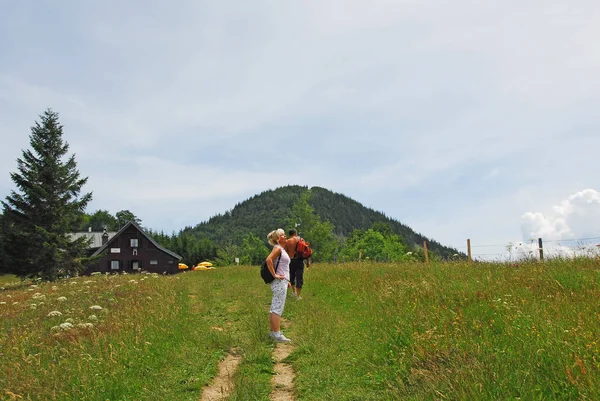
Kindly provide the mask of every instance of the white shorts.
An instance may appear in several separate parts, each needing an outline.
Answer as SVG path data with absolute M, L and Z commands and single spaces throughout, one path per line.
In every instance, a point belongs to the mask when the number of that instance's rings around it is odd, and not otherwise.
M 271 306 L 270 313 L 274 313 L 280 316 L 282 316 L 284 309 L 287 294 L 288 280 L 284 279 L 282 280 L 276 279 L 270 284 L 273 295 Z

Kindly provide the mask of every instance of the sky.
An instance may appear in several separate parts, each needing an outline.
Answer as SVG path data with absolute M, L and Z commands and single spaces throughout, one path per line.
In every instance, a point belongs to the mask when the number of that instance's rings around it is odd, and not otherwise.
M 0 198 L 16 188 L 10 177 L 23 150 L 29 148 L 30 128 L 47 107 L 59 113 L 71 154 L 75 153 L 80 173 L 89 178 L 84 190 L 94 194 L 87 212 L 130 210 L 150 229 L 171 232 L 203 222 L 258 193 L 287 185 L 319 186 L 350 197 L 405 224 L 427 237 L 465 252 L 468 238 L 475 257 L 495 259 L 512 255 L 511 247 L 529 247 L 538 237 L 559 247 L 600 244 L 600 178 L 597 161 L 600 151 L 600 2 L 593 0 L 505 0 L 501 1 L 387 0 L 220 1 L 0 0 Z

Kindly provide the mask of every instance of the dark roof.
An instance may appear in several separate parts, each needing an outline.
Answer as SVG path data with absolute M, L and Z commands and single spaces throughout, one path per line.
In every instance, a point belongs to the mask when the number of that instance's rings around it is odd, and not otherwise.
M 97 256 L 107 248 L 113 240 L 123 233 L 129 226 L 133 226 L 147 239 L 160 250 L 179 260 L 183 257 L 165 248 L 160 245 L 153 239 L 145 233 L 143 229 L 136 223 L 134 221 L 130 221 L 124 225 L 109 241 L 98 249 L 92 256 Z

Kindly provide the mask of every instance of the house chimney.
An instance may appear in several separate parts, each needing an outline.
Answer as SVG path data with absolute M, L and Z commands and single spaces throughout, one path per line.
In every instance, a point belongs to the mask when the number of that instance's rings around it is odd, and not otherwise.
M 102 245 L 105 245 L 108 241 L 108 234 L 106 230 L 106 228 L 104 228 L 103 233 L 101 239 L 102 237 Z

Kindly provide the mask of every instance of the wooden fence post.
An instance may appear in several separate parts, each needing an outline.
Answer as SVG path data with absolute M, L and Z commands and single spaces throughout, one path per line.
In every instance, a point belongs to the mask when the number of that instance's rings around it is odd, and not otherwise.
M 468 258 L 468 262 L 472 262 L 471 248 L 470 239 L 467 239 L 467 244 Z
M 538 245 L 540 261 L 542 261 L 544 260 L 543 249 L 543 243 L 542 238 L 538 238 Z
M 425 257 L 425 263 L 428 264 L 429 264 L 429 259 L 427 246 L 427 242 L 425 241 L 423 242 Z

